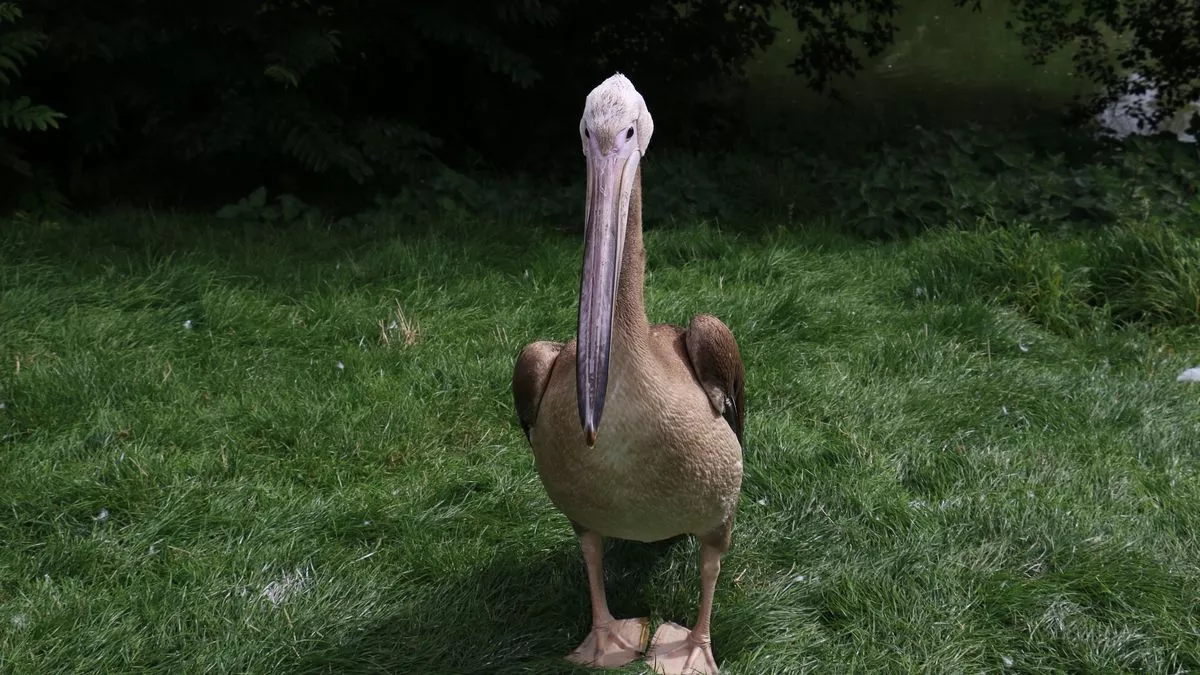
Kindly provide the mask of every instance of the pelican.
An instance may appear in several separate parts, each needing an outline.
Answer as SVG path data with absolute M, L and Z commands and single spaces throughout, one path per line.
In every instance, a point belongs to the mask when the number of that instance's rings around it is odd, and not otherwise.
M 723 556 L 729 549 L 743 473 L 744 370 L 736 340 L 725 324 L 710 314 L 695 315 L 687 328 L 649 323 L 644 306 L 644 261 L 640 159 L 646 152 L 654 125 L 643 98 L 624 74 L 616 73 L 588 94 L 578 127 L 587 168 L 584 249 L 576 338 L 567 342 L 537 341 L 523 347 L 515 362 L 512 387 L 516 411 L 550 501 L 571 521 L 587 567 L 592 615 L 591 631 L 567 659 L 577 663 L 613 669 L 642 657 L 660 674 L 718 673 L 709 637 L 713 598 Z M 615 619 L 607 605 L 603 571 L 604 537 L 651 542 L 692 534 L 700 539 L 701 594 L 697 622 L 691 630 L 666 621 L 648 641 L 649 618 Z

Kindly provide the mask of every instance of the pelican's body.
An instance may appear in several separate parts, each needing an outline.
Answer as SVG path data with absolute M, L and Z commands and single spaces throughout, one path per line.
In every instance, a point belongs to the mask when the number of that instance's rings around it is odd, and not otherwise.
M 742 480 L 743 370 L 737 344 L 728 328 L 712 315 L 697 315 L 687 328 L 648 323 L 643 302 L 644 252 L 642 241 L 640 160 L 654 127 L 643 100 L 625 77 L 618 73 L 589 93 L 579 131 L 589 166 L 584 266 L 580 290 L 579 335 L 568 342 L 535 341 L 522 349 L 514 369 L 513 392 L 519 418 L 535 457 L 537 470 L 553 504 L 567 516 L 579 536 L 588 570 L 593 613 L 592 631 L 570 659 L 599 666 L 620 666 L 642 655 L 648 643 L 647 619 L 615 620 L 607 609 L 602 572 L 602 539 L 608 537 L 650 542 L 690 533 L 700 538 L 702 591 L 699 620 L 691 632 L 671 622 L 660 627 L 647 659 L 663 673 L 717 672 L 709 640 L 709 620 L 721 556 L 728 550 Z
M 647 326 L 641 354 L 616 342 L 603 423 L 593 448 L 587 447 L 579 427 L 574 376 L 576 355 L 572 341 L 557 356 L 530 439 L 538 470 L 551 501 L 572 521 L 604 536 L 646 542 L 658 541 L 682 534 L 707 535 L 720 527 L 736 509 L 742 474 L 741 448 L 733 429 L 712 407 L 690 368 L 683 333 L 670 326 Z

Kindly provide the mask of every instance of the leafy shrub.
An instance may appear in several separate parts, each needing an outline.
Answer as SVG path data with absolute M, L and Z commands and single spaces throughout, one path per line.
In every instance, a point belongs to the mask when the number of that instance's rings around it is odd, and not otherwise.
M 775 39 L 772 19 L 792 18 L 800 29 L 793 69 L 819 88 L 860 68 L 860 56 L 880 53 L 894 38 L 897 0 L 687 0 L 654 4 L 638 0 L 523 0 L 457 1 L 211 0 L 184 14 L 171 4 L 132 0 L 27 0 L 0 2 L 0 76 L 6 78 L 22 65 L 21 93 L 0 82 L 0 119 L 12 129 L 52 127 L 64 112 L 62 133 L 41 134 L 23 144 L 26 158 L 37 157 L 47 173 L 77 201 L 104 201 L 118 194 L 136 203 L 168 195 L 181 202 L 222 203 L 260 183 L 287 192 L 363 193 L 359 186 L 421 202 L 419 179 L 444 174 L 435 158 L 463 176 L 484 169 L 500 174 L 524 168 L 555 177 L 572 159 L 557 152 L 570 138 L 581 99 L 589 87 L 617 69 L 630 74 L 650 100 L 661 125 L 656 147 L 710 151 L 714 128 L 728 141 L 739 126 L 732 103 L 744 62 Z M 778 158 L 767 174 L 744 157 L 712 157 L 703 164 L 664 163 L 655 201 L 667 213 L 731 214 L 770 205 L 796 206 L 822 190 L 840 198 L 837 209 L 866 233 L 904 232 L 940 222 L 948 212 L 968 221 L 989 205 L 1011 206 L 1014 214 L 1086 211 L 1108 219 L 1103 190 L 1056 183 L 1057 169 L 1047 166 L 1045 188 L 1063 193 L 1040 198 L 983 163 L 970 159 L 979 148 L 928 131 L 929 157 L 916 155 L 917 148 L 887 147 L 849 174 L 803 160 Z M 1102 23 L 1134 35 L 1115 49 L 1121 69 L 1142 68 L 1171 102 L 1198 77 L 1196 13 L 1188 0 L 1171 0 L 1171 13 L 1139 0 L 1103 0 L 1066 13 L 1063 2 L 1018 1 L 1023 34 L 1038 59 L 1079 37 L 1090 41 Z M 488 190 L 462 186 L 466 208 L 489 208 Z M 0 143 L 0 162 L 32 173 L 17 156 L 6 136 Z M 1083 71 L 1106 83 L 1112 73 L 1094 58 Z M 534 210 L 558 213 L 557 197 Z
M 969 226 L 983 219 L 1002 222 L 1027 222 L 1040 227 L 1056 227 L 1065 224 L 1104 224 L 1141 209 L 1147 201 L 1162 215 L 1191 210 L 1200 180 L 1200 155 L 1195 148 L 1162 139 L 1140 139 L 1123 146 L 1079 138 L 1058 140 L 1059 150 L 1028 134 L 1001 133 L 970 126 L 966 129 L 916 130 L 909 138 L 883 145 L 858 163 L 840 170 L 814 170 L 813 177 L 829 196 L 828 204 L 832 215 L 854 231 L 867 236 L 906 236 L 937 226 Z M 824 157 L 819 164 L 833 164 Z
M 64 115 L 48 106 L 36 103 L 27 95 L 21 95 L 16 82 L 29 59 L 36 56 L 45 49 L 48 39 L 44 32 L 26 21 L 21 7 L 15 2 L 0 2 L 0 167 L 16 174 L 16 178 L 24 182 L 19 195 L 18 208 L 60 212 L 68 206 L 64 197 L 45 183 L 42 175 L 35 176 L 34 167 L 23 157 L 25 150 L 12 132 L 22 133 L 57 128 Z M 11 185 L 15 183 L 12 176 L 0 176 L 1 180 Z
M 277 196 L 274 203 L 268 203 L 267 189 L 261 186 L 249 195 L 223 207 L 216 214 L 219 218 L 233 220 L 244 220 L 291 224 L 303 222 L 311 226 L 321 224 L 322 216 L 320 209 L 310 206 L 294 195 L 287 193 Z
M 460 172 L 440 163 L 433 163 L 410 184 L 391 197 L 376 199 L 376 205 L 414 217 L 454 215 L 548 222 L 567 229 L 582 228 L 586 172 L 580 155 L 574 168 L 553 179 L 536 174 L 497 175 L 490 172 Z M 643 181 L 643 217 L 647 227 L 712 218 L 739 218 L 761 213 L 770 202 L 765 185 L 774 165 L 769 158 L 744 155 L 728 155 L 718 158 L 685 151 L 660 151 L 656 149 L 642 161 Z
M 684 150 L 653 148 L 643 161 L 644 218 L 648 227 L 707 219 L 749 222 L 785 220 L 787 226 L 822 220 L 837 229 L 870 238 L 910 236 L 934 227 L 973 228 L 980 222 L 1026 223 L 1038 229 L 1099 226 L 1134 216 L 1190 217 L 1200 211 L 1200 155 L 1197 148 L 1166 139 L 1132 138 L 1120 144 L 1064 133 L 1051 142 L 1029 135 L 973 127 L 939 130 L 916 129 L 857 156 L 805 155 L 800 149 L 706 154 Z M 377 202 L 415 217 L 438 213 L 539 220 L 570 228 L 582 225 L 583 163 L 579 157 L 574 166 L 553 179 L 534 174 L 497 175 L 490 172 L 460 172 L 437 162 L 398 194 Z
M 583 7 L 569 0 L 497 0 L 492 2 L 279 0 L 251 3 L 217 0 L 185 14 L 168 4 L 126 0 L 99 3 L 82 0 L 25 0 L 26 13 L 45 31 L 47 51 L 26 74 L 33 100 L 42 98 L 70 114 L 64 132 L 39 143 L 35 153 L 75 195 L 103 201 L 115 195 L 156 197 L 168 191 L 190 201 L 228 198 L 262 182 L 287 191 L 347 192 L 367 184 L 389 192 L 412 187 L 436 157 L 462 170 L 477 167 L 505 170 L 539 155 L 548 143 L 561 148 L 561 135 L 541 120 L 575 117 L 585 88 L 616 70 L 631 72 L 643 90 L 658 92 L 657 117 L 691 115 L 703 101 L 695 85 L 738 71 L 744 58 L 771 39 L 765 0 L 731 6 L 726 0 L 693 0 L 665 5 L 628 0 L 601 0 Z M 537 169 L 552 174 L 554 163 L 540 162 Z

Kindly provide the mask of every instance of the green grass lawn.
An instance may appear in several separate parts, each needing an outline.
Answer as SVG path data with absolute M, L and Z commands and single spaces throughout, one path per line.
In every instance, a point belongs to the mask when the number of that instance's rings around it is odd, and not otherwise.
M 352 232 L 274 231 L 151 213 L 125 213 L 52 228 L 0 223 L 0 672 L 502 673 L 571 672 L 562 657 L 586 635 L 590 619 L 585 570 L 569 525 L 548 503 L 512 408 L 509 379 L 517 350 L 528 341 L 573 333 L 581 237 L 517 224 L 459 223 L 417 228 L 385 213 Z M 1100 276 L 1125 290 L 1102 295 L 1080 271 L 1091 260 L 1119 266 L 1136 234 L 1046 239 L 1025 231 L 928 233 L 907 244 L 871 245 L 814 231 L 726 230 L 700 226 L 649 231 L 647 304 L 651 320 L 684 323 L 696 312 L 713 311 L 739 336 L 748 374 L 746 477 L 733 545 L 718 585 L 712 630 L 717 659 L 726 673 L 859 672 L 1196 672 L 1200 663 L 1200 385 L 1175 381 L 1181 370 L 1200 364 L 1200 337 L 1189 308 L 1196 240 L 1168 239 L 1146 248 L 1172 277 Z M 613 612 L 692 624 L 700 595 L 695 543 L 682 540 L 653 545 L 611 541 L 606 566 Z M 1130 328 L 1117 328 L 1104 301 L 1132 306 L 1151 295 L 1165 310 Z

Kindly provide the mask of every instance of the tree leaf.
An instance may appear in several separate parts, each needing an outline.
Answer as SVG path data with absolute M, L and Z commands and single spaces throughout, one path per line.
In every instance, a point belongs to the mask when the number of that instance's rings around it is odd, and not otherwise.
M 243 214 L 243 207 L 239 204 L 226 204 L 219 209 L 216 214 L 217 217 L 223 219 L 235 219 L 239 217 Z
M 248 196 L 248 205 L 254 209 L 260 209 L 264 207 L 266 203 L 267 193 L 265 186 L 260 186 Z

